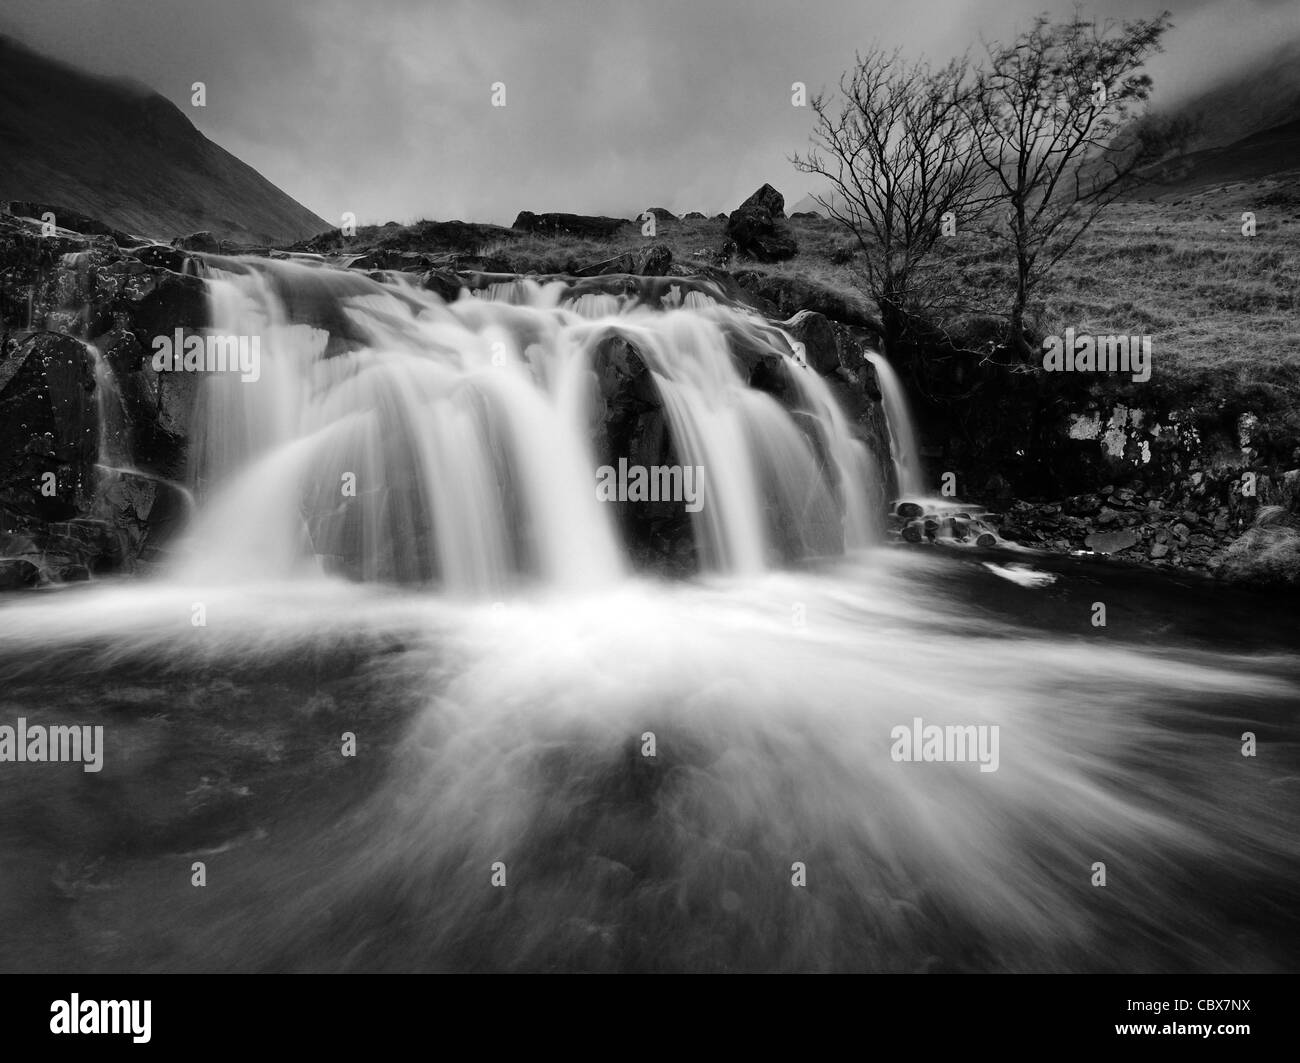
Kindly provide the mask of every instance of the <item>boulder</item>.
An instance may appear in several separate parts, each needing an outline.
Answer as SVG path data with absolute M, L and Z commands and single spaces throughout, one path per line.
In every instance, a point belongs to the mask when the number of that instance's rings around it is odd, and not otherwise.
M 726 231 L 727 239 L 734 244 L 739 254 L 767 263 L 778 262 L 794 257 L 798 251 L 798 245 L 784 219 L 784 200 L 779 192 L 766 183 L 746 200 L 727 220 Z
M 840 356 L 836 333 L 830 321 L 823 315 L 814 311 L 802 310 L 781 326 L 794 340 L 802 345 L 806 364 L 820 374 L 827 375 L 835 372 L 840 366 Z
M 676 216 L 666 209 L 661 207 L 650 207 L 641 213 L 649 213 L 653 215 L 657 221 L 674 221 L 678 220 Z
M 460 278 L 452 271 L 433 269 L 425 273 L 421 281 L 422 287 L 434 292 L 447 302 L 455 301 L 464 285 Z
M 647 249 L 638 256 L 636 274 L 643 276 L 663 276 L 667 275 L 672 264 L 672 253 L 670 248 L 663 244 L 656 244 Z

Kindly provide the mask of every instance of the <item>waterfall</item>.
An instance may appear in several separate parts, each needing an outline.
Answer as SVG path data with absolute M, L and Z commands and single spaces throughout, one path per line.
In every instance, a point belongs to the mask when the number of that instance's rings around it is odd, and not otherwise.
M 888 427 L 896 479 L 896 490 L 900 498 L 920 498 L 926 495 L 915 432 L 905 393 L 897 375 L 884 357 L 873 352 L 866 352 L 866 358 L 875 369 L 880 386 Z
M 702 569 L 725 573 L 759 572 L 784 555 L 821 556 L 866 547 L 874 538 L 873 500 L 879 478 L 875 458 L 857 437 L 824 381 L 798 361 L 782 331 L 729 301 L 709 283 L 686 280 L 616 295 L 558 281 L 499 280 L 449 303 L 404 274 L 373 277 L 304 262 L 211 256 L 206 264 L 213 332 L 229 349 L 253 347 L 260 357 L 255 373 L 209 372 L 200 393 L 194 433 L 193 478 L 204 507 L 189 542 L 189 573 L 253 578 L 328 570 L 370 580 L 437 584 L 454 593 L 493 594 L 524 579 L 565 586 L 608 584 L 624 572 L 627 554 L 613 510 L 597 489 L 599 470 L 632 465 L 663 477 L 697 475 L 703 497 L 687 510 Z M 613 439 L 604 422 L 612 409 L 641 411 L 628 438 Z M 651 392 L 610 391 L 643 365 Z M 611 368 L 608 349 L 617 340 L 633 353 L 631 367 Z M 758 387 L 755 366 L 775 367 Z

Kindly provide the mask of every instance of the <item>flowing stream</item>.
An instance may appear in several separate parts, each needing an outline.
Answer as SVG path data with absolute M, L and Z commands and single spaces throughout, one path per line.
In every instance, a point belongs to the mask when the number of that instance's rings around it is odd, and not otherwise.
M 0 724 L 103 724 L 103 770 L 90 774 L 71 764 L 0 764 L 0 968 L 19 970 L 1227 971 L 1295 969 L 1299 916 L 1296 609 L 1198 581 L 1066 558 L 1032 560 L 1040 579 L 1009 582 L 972 552 L 910 551 L 880 544 L 884 491 L 879 465 L 820 379 L 797 363 L 780 331 L 700 285 L 685 285 L 667 303 L 527 282 L 502 283 L 449 303 L 396 276 L 382 281 L 305 264 L 212 258 L 208 269 L 216 332 L 259 339 L 258 380 L 211 373 L 195 416 L 193 479 L 198 516 L 164 574 L 0 597 Z M 597 480 L 599 425 L 623 392 L 608 388 L 611 336 L 632 345 L 644 366 L 645 417 L 658 410 L 677 463 L 703 469 L 703 506 L 689 514 L 701 575 L 673 582 L 638 571 Z M 936 726 L 992 738 L 960 760 L 900 755 L 900 736 Z M 784 388 L 758 388 L 744 349 L 781 368 Z M 1108 604 L 1107 627 L 1090 624 L 1095 602 Z M 1244 732 L 1258 736 L 1258 756 L 1242 756 Z

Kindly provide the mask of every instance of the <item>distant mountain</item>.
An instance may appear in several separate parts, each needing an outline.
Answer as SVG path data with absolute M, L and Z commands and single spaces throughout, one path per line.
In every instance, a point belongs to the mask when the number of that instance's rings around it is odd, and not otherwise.
M 799 213 L 815 213 L 827 217 L 827 210 L 815 199 L 813 194 L 808 194 L 787 210 L 790 216 Z M 817 193 L 825 199 L 834 203 L 833 193 L 828 191 L 824 193 Z
M 251 244 L 286 244 L 320 233 L 331 226 L 273 185 L 252 168 L 203 136 L 176 106 L 146 86 L 133 81 L 92 75 L 38 54 L 8 38 L 0 37 L 0 200 L 21 200 L 52 204 L 95 218 L 134 235 L 166 239 L 207 229 L 220 238 Z
M 1154 186 L 1146 186 L 1140 191 L 1141 196 L 1161 195 L 1206 185 L 1255 180 L 1289 171 L 1300 171 L 1300 118 L 1284 124 L 1254 133 L 1231 144 L 1194 151 L 1160 163 L 1149 171 L 1155 182 Z
M 1154 110 L 1161 113 L 1192 119 L 1199 127 L 1186 147 L 1190 154 L 1239 142 L 1255 133 L 1285 125 L 1300 118 L 1300 38 L 1282 44 L 1262 59 L 1210 85 L 1202 92 L 1169 109 L 1160 107 L 1158 84 L 1153 98 Z

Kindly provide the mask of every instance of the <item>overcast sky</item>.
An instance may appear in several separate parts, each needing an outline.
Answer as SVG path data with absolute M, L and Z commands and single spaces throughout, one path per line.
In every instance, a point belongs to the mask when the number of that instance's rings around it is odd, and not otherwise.
M 520 209 L 630 215 L 649 205 L 677 211 L 729 211 L 765 180 L 784 192 L 788 207 L 817 185 L 788 164 L 789 154 L 806 149 L 812 111 L 791 107 L 791 82 L 833 87 L 857 50 L 876 42 L 940 60 L 978 46 L 980 37 L 1006 38 L 1048 4 L 1045 0 L 386 0 L 3 0 L 0 30 L 46 53 L 98 72 L 133 76 L 182 106 L 198 128 L 329 222 L 352 210 L 362 223 L 425 218 L 510 222 Z M 1099 0 L 1088 12 L 1133 18 L 1172 9 L 1175 26 L 1151 69 L 1160 101 L 1205 89 L 1221 74 L 1297 33 L 1297 0 Z M 190 85 L 201 80 L 207 85 L 207 108 L 190 107 Z M 492 83 L 505 83 L 506 107 L 491 106 Z M 1072 5 L 1059 2 L 1052 12 L 1067 15 Z

